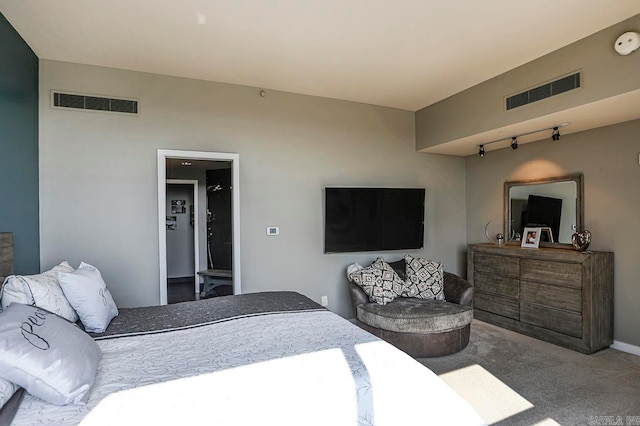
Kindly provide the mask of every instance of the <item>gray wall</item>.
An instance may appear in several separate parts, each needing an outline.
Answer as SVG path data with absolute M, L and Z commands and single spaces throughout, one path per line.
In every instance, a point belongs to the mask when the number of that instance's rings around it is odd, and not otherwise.
M 16 273 L 23 274 L 40 273 L 39 243 L 38 186 L 38 58 L 5 18 L 0 13 L 0 205 L 0 232 L 12 232 L 14 236 L 14 268 Z
M 568 109 L 640 89 L 640 53 L 620 57 L 613 48 L 615 41 L 623 32 L 640 29 L 640 14 L 489 80 L 416 112 L 416 144 L 418 149 L 424 149 L 444 143 Z M 582 88 L 505 112 L 504 98 L 579 70 L 583 70 Z
M 330 309 L 344 316 L 352 316 L 344 274 L 347 263 L 372 261 L 377 254 L 323 254 L 323 188 L 329 185 L 414 186 L 427 188 L 425 249 L 411 253 L 444 261 L 446 270 L 461 273 L 465 267 L 465 198 L 464 159 L 415 153 L 413 112 L 342 101 L 270 91 L 263 99 L 255 88 L 44 60 L 40 62 L 40 126 L 41 260 L 44 267 L 66 259 L 75 264 L 84 259 L 100 268 L 119 306 L 154 305 L 159 301 L 156 149 L 162 148 L 240 153 L 242 292 L 270 290 L 296 290 L 319 302 L 321 295 L 328 295 Z M 140 100 L 140 115 L 136 117 L 89 112 L 52 110 L 49 106 L 50 89 L 136 98 Z M 281 227 L 279 237 L 267 237 L 264 229 L 270 225 Z M 395 260 L 405 253 L 382 253 L 386 258 Z
M 563 136 L 560 141 L 545 141 L 523 145 L 517 150 L 506 149 L 489 152 L 483 159 L 475 155 L 466 158 L 467 239 L 469 243 L 485 242 L 484 227 L 490 219 L 496 225 L 495 233 L 499 230 L 503 220 L 503 181 L 541 178 L 577 172 L 584 173 L 585 228 L 592 232 L 592 241 L 590 249 L 614 252 L 615 258 L 615 315 L 614 338 L 627 344 L 640 345 L 640 317 L 638 313 L 638 302 L 640 298 L 640 286 L 638 282 L 638 260 L 640 256 L 640 244 L 636 241 L 640 231 L 640 167 L 638 163 L 640 120 Z

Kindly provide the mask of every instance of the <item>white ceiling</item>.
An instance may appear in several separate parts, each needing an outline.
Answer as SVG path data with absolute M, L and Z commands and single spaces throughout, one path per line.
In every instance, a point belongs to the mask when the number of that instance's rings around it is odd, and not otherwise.
M 0 0 L 0 10 L 40 58 L 103 66 L 223 82 L 366 103 L 415 111 L 639 13 L 640 0 L 480 0 L 156 0 Z

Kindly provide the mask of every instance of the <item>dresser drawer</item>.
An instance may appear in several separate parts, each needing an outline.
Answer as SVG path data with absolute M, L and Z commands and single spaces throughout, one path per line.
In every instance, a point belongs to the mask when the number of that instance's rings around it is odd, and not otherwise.
M 520 322 L 527 323 L 574 337 L 582 338 L 582 316 L 576 313 L 548 307 L 541 305 L 520 301 Z
M 482 310 L 513 319 L 519 319 L 519 312 L 520 308 L 518 300 L 510 298 L 484 293 L 480 291 L 476 291 L 474 294 L 474 309 Z
M 478 290 L 514 298 L 518 298 L 520 286 L 518 279 L 480 272 L 476 272 L 474 275 L 474 287 Z
M 556 285 L 577 288 L 582 288 L 582 265 L 578 263 L 569 263 L 549 261 L 543 261 L 531 259 L 522 259 L 521 266 L 520 278 L 525 281 L 531 281 Z
M 499 275 L 509 277 L 518 277 L 520 273 L 520 259 L 512 257 L 488 255 L 481 253 L 474 253 L 474 265 L 475 271 L 489 273 L 493 275 Z
M 580 289 L 563 287 L 527 281 L 520 282 L 520 300 L 526 301 L 559 309 L 580 313 L 582 312 L 582 295 Z

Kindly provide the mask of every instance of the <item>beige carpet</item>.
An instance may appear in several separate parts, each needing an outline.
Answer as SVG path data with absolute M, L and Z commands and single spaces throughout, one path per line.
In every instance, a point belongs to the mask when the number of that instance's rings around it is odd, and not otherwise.
M 612 349 L 606 349 L 591 355 L 586 355 L 494 326 L 474 319 L 469 346 L 463 352 L 445 357 L 418 360 L 439 375 L 470 403 L 487 423 L 498 425 L 602 425 L 607 424 L 640 425 L 640 357 Z

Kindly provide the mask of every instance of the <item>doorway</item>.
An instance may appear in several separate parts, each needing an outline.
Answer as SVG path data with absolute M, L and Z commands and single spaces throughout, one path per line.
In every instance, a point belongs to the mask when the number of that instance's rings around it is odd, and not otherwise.
M 179 302 L 197 300 L 199 292 L 199 282 L 197 273 L 200 269 L 199 242 L 199 220 L 198 180 L 178 179 L 166 179 L 166 236 L 167 258 L 167 300 L 169 304 Z
M 164 305 L 168 303 L 167 284 L 168 275 L 167 248 L 167 216 L 174 216 L 167 214 L 171 201 L 167 196 L 167 183 L 171 183 L 173 179 L 195 179 L 194 203 L 199 205 L 194 206 L 194 237 L 198 242 L 194 242 L 194 258 L 195 287 L 193 291 L 195 297 L 205 284 L 209 284 L 218 279 L 217 275 L 223 272 L 225 283 L 230 284 L 233 294 L 241 293 L 239 198 L 239 154 L 192 151 L 158 150 L 158 195 L 160 304 Z M 215 219 L 229 223 L 228 232 L 209 229 L 207 198 L 212 193 L 218 193 L 215 198 L 226 197 L 227 213 L 216 212 Z M 212 232 L 221 238 L 209 248 L 207 235 Z M 224 174 L 215 170 L 226 169 L 227 181 L 221 181 L 216 175 Z M 207 183 L 208 170 L 212 171 L 214 178 Z M 190 216 L 189 206 L 185 217 Z M 217 203 L 217 208 L 223 204 Z

